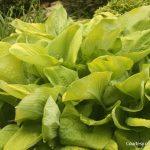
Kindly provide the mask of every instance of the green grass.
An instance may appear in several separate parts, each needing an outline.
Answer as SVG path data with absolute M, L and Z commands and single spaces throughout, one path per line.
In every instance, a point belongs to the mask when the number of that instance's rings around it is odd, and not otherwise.
M 19 7 L 19 8 L 16 9 L 15 5 L 10 7 L 7 12 L 5 11 L 0 11 L 0 40 L 8 36 L 13 32 L 14 32 L 14 29 L 10 24 L 11 21 L 16 18 L 19 18 L 24 21 L 32 23 L 33 22 L 44 22 L 46 18 L 46 17 L 45 13 L 46 14 L 48 10 L 44 8 L 43 9 L 40 5 L 40 0 L 32 0 L 30 3 L 30 5 L 27 11 L 25 5 L 26 4 L 19 5 L 18 3 Z
M 1 11 L 0 16 L 0 40 L 7 36 L 14 31 L 14 29 L 9 23 L 13 20 L 12 15 L 12 7 L 7 13 L 7 15 L 6 13 L 4 17 L 4 15 Z

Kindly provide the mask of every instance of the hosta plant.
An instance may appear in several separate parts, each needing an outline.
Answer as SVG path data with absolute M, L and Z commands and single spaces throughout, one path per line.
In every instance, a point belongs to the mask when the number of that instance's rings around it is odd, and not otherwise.
M 136 149 L 146 150 L 150 150 L 150 78 L 150 61 L 149 57 L 150 51 L 150 6 L 145 6 L 137 8 L 118 17 L 108 12 L 101 13 L 88 20 L 76 21 L 68 17 L 66 12 L 62 5 L 58 4 L 53 7 L 51 14 L 44 23 L 27 23 L 17 19 L 10 23 L 16 28 L 16 32 L 4 39 L 0 43 L 0 139 L 0 149 L 3 150 L 130 150 L 138 150 Z

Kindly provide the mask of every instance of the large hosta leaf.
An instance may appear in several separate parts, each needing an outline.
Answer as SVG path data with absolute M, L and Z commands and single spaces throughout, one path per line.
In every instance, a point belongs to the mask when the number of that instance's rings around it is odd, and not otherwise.
M 50 39 L 46 37 L 44 37 L 40 35 L 31 34 L 26 32 L 24 33 L 25 32 L 21 33 L 20 33 L 17 38 L 16 41 L 18 43 L 27 43 L 32 44 L 36 43 L 37 44 L 41 43 L 41 45 L 45 45 L 43 44 L 47 45 L 50 41 L 51 43 L 51 39 Z M 13 44 L 15 44 L 14 42 Z
M 32 44 L 19 43 L 12 45 L 12 47 L 10 49 L 10 53 L 20 59 L 28 63 L 34 64 L 40 66 L 52 66 L 58 64 L 58 60 L 53 57 L 48 55 L 48 53 L 44 48 L 39 46 L 40 45 Z
M 47 37 L 51 39 L 53 37 L 49 35 L 46 33 L 45 25 L 41 23 L 30 23 L 24 22 L 19 19 L 16 19 L 12 21 L 11 25 L 13 26 L 18 30 L 22 32 L 23 32 L 27 33 L 26 32 L 30 34 L 33 34 L 42 36 Z
M 80 100 L 97 99 L 100 101 L 101 101 L 101 97 L 104 91 L 104 90 L 108 83 L 111 77 L 111 72 L 95 72 L 85 77 L 75 81 L 70 85 L 69 86 L 66 92 L 63 96 L 63 101 Z
M 43 114 L 42 125 L 42 134 L 43 140 L 48 142 L 48 143 L 52 148 L 54 145 L 54 139 L 56 138 L 57 134 L 57 130 L 59 126 L 59 122 L 60 112 L 58 107 L 56 103 L 53 99 L 52 97 L 49 97 L 45 105 Z
M 72 105 L 68 104 L 64 110 L 61 116 L 60 121 L 60 126 L 59 133 L 61 144 L 66 145 L 71 145 L 85 147 L 93 149 L 102 149 L 108 144 L 111 139 L 112 135 L 112 131 L 110 129 L 107 125 L 105 126 L 93 127 L 91 128 L 87 126 L 80 121 L 79 114 L 74 108 Z
M 82 34 L 80 25 L 76 24 L 70 26 L 65 30 L 51 42 L 47 48 L 49 52 L 50 55 L 56 57 L 57 59 L 61 59 L 61 58 L 66 62 L 71 63 L 75 63 L 77 59 L 77 55 L 81 44 L 82 38 Z
M 123 24 L 121 25 L 125 26 L 126 30 L 126 32 L 133 31 L 131 30 L 136 30 L 136 28 L 135 28 L 137 23 L 139 23 L 139 22 L 148 18 L 150 14 L 150 6 L 145 6 L 137 8 L 136 8 L 124 14 L 125 15 L 120 16 L 119 21 Z
M 3 149 L 5 145 L 11 137 L 15 134 L 18 129 L 17 125 L 14 125 L 13 124 L 5 126 L 1 131 L 0 129 L 0 150 L 4 150 Z
M 121 28 L 117 20 L 115 19 L 103 19 L 102 21 L 97 24 L 91 32 L 89 32 L 89 33 L 83 42 L 81 47 L 83 58 L 86 60 L 92 60 L 92 59 L 97 57 L 103 55 L 107 54 L 107 52 L 104 53 L 104 51 L 110 50 L 119 35 L 122 29 Z
M 150 49 L 148 49 L 143 51 L 131 52 L 122 54 L 122 56 L 127 57 L 133 60 L 134 62 L 135 63 L 141 60 L 147 56 L 150 52 Z
M 44 105 L 45 105 L 48 98 L 50 95 L 55 101 L 57 98 L 58 94 L 62 91 L 62 87 L 56 87 L 52 88 L 46 87 L 41 87 L 37 89 L 29 95 L 28 95 L 22 99 L 18 105 L 17 105 L 16 109 L 16 113 L 15 120 L 19 122 L 21 122 L 25 120 L 36 120 L 42 118 L 44 109 Z
M 130 34 L 121 38 L 122 42 L 122 48 L 120 53 L 136 52 L 139 51 L 150 49 L 150 29 L 148 30 L 133 32 Z
M 119 90 L 128 95 L 136 99 L 139 99 L 141 96 L 141 84 L 143 81 L 147 81 L 149 77 L 149 67 L 147 67 L 147 68 L 140 72 L 131 76 L 127 79 L 124 81 L 117 83 L 116 86 Z
M 58 5 L 53 5 L 55 6 L 51 7 L 51 11 L 50 14 L 47 19 L 45 23 L 45 29 L 47 33 L 54 37 L 61 33 L 67 25 L 68 20 L 67 16 L 67 12 L 66 11 L 61 4 L 56 4 Z
M 77 72 L 62 66 L 53 66 L 55 67 L 51 67 L 45 68 L 44 72 L 46 76 L 50 82 L 53 86 L 60 85 L 65 86 L 69 86 L 73 81 L 78 79 L 78 75 Z
M 93 18 L 90 20 L 89 20 L 83 24 L 84 26 L 83 31 L 83 35 L 86 37 L 89 33 L 90 32 L 94 29 L 94 27 L 104 18 L 100 15 L 96 15 L 98 16 L 94 16 L 94 18 Z
M 39 141 L 40 141 L 42 137 L 41 134 L 41 126 L 39 122 L 28 122 L 24 123 L 18 131 L 9 139 L 4 148 L 4 150 L 26 150 L 34 145 Z
M 9 53 L 10 44 L 9 46 L 9 44 L 4 42 L 0 42 L 0 79 L 3 80 L 4 80 L 10 83 L 26 83 L 26 79 L 24 74 L 24 70 L 22 61 L 21 61 Z
M 93 72 L 111 71 L 113 72 L 112 77 L 117 78 L 121 76 L 128 70 L 130 70 L 133 64 L 133 61 L 132 60 L 125 57 L 117 56 L 109 56 L 105 55 L 107 56 L 101 56 L 95 59 L 91 62 L 88 65 L 90 71 Z
M 8 84 L 7 82 L 0 80 L 0 88 L 4 91 L 10 95 L 11 95 L 17 98 L 22 99 L 26 96 L 30 94 L 32 92 L 37 88 L 38 88 L 38 85 L 34 84 L 22 85 L 24 84 Z

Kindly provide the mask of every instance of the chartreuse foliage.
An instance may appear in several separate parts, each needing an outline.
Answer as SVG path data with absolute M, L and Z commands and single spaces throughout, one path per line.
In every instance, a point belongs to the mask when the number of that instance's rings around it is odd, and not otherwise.
M 0 139 L 0 150 L 125 150 L 150 149 L 150 145 L 144 143 L 150 143 L 150 60 L 149 56 L 150 52 L 150 6 L 144 6 L 133 10 L 119 17 L 109 13 L 102 13 L 89 20 L 75 21 L 68 17 L 66 12 L 62 5 L 57 4 L 45 23 L 26 23 L 16 19 L 11 24 L 16 28 L 16 32 L 4 39 L 0 43 Z

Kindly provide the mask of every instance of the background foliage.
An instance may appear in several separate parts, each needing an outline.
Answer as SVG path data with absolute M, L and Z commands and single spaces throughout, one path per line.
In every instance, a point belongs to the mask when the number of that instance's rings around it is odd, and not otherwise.
M 132 9 L 137 7 L 150 5 L 150 0 L 112 0 L 108 2 L 108 4 L 103 7 L 101 7 L 95 12 L 97 13 L 102 12 L 106 12 L 106 11 L 116 14 L 120 13 L 118 14 L 124 14 L 124 13 L 129 11 L 132 10 Z

